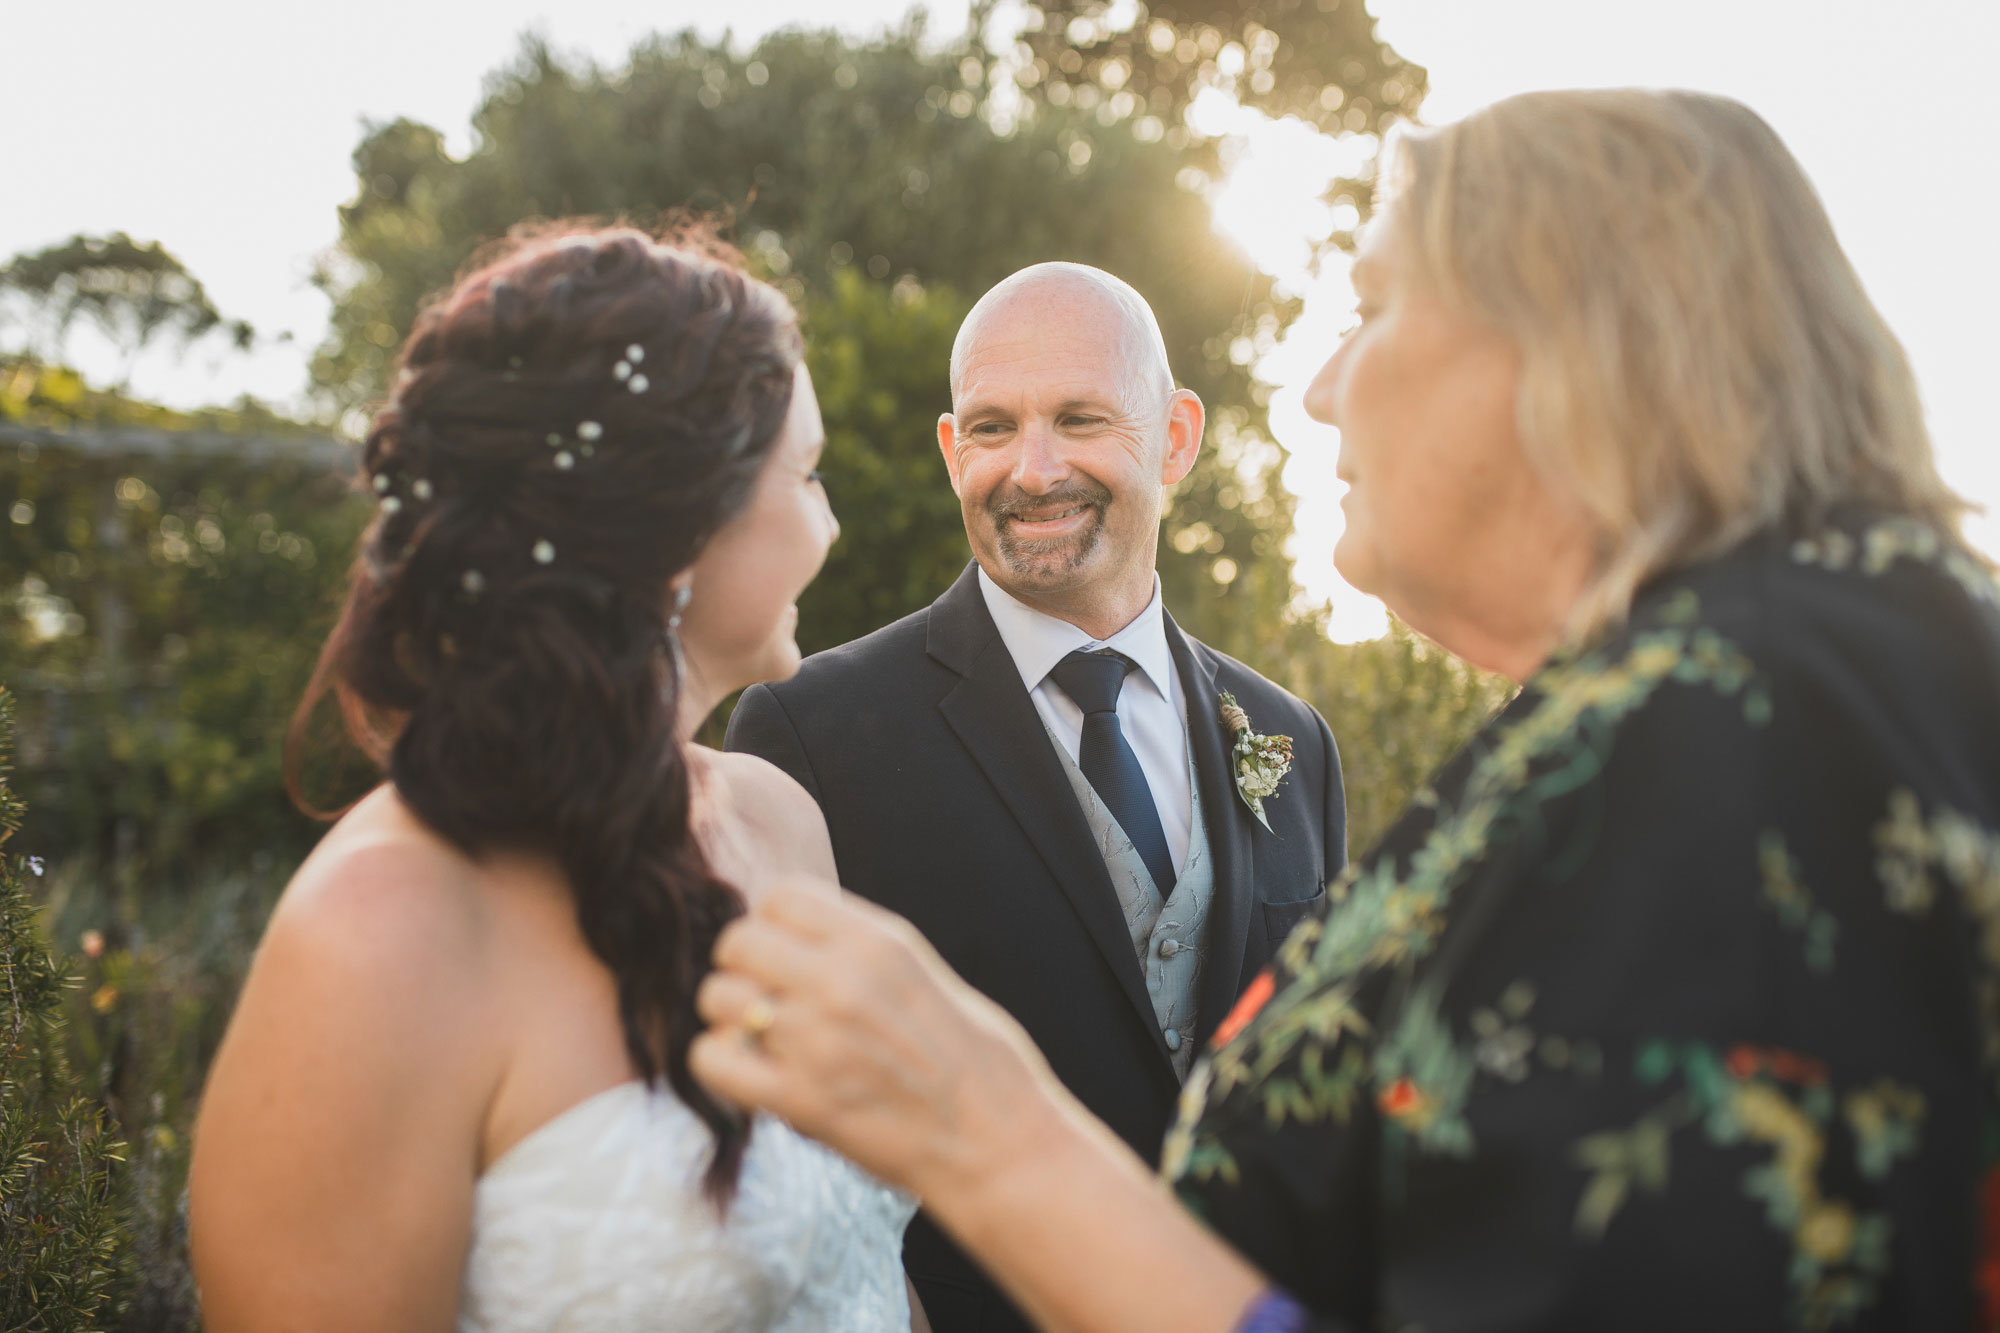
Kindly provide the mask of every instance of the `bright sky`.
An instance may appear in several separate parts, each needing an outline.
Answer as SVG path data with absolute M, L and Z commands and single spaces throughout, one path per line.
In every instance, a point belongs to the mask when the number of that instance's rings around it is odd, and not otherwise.
M 1736 96 L 1771 121 L 1814 181 L 1867 288 L 1912 357 L 1947 480 L 2000 514 L 2000 470 L 1986 388 L 2000 352 L 2000 249 L 1993 242 L 2000 204 L 1990 129 L 2000 108 L 1990 64 L 2000 52 L 2000 5 L 1987 0 L 1902 0 L 1892 7 L 1852 0 L 1684 0 L 1668 5 L 1581 0 L 1369 0 L 1383 39 L 1430 71 L 1424 119 L 1440 123 L 1513 93 L 1539 88 L 1625 85 L 1686 87 Z M 1382 622 L 1377 605 L 1342 586 L 1330 563 L 1342 522 L 1332 470 L 1337 437 L 1305 419 L 1297 398 L 1353 309 L 1344 269 L 1336 263 L 1309 292 L 1306 313 L 1259 371 L 1280 387 L 1272 402 L 1273 433 L 1294 451 L 1285 480 L 1301 501 L 1295 551 L 1297 576 L 1311 594 L 1333 600 L 1337 638 L 1373 634 Z M 1251 132 L 1237 174 L 1247 207 L 1218 210 L 1224 231 L 1248 231 L 1253 255 L 1284 254 L 1280 215 L 1309 221 L 1311 205 L 1283 205 L 1279 184 L 1313 160 L 1310 145 L 1265 127 Z M 1974 520 L 1970 534 L 1991 553 L 2000 554 L 2000 520 L 1991 515 Z
M 137 392 L 190 406 L 250 392 L 282 404 L 303 392 L 306 360 L 324 332 L 327 304 L 307 283 L 313 256 L 336 239 L 335 207 L 352 193 L 348 159 L 366 121 L 406 115 L 440 127 L 462 150 L 484 76 L 513 55 L 523 30 L 538 29 L 562 48 L 613 63 L 643 34 L 691 24 L 714 33 L 722 10 L 740 35 L 836 17 L 849 29 L 880 27 L 906 8 L 902 0 L 728 0 L 727 5 L 616 0 L 356 0 L 313 11 L 232 0 L 99 0 L 85 54 L 71 13 L 56 5 L 12 6 L 7 15 L 9 105 L 16 111 L 0 213 L 0 258 L 84 232 L 122 231 L 167 245 L 202 279 L 225 314 L 293 338 L 247 360 L 215 354 L 142 365 Z M 2000 5 L 1988 0 L 1680 0 L 1674 6 L 1587 0 L 1369 0 L 1386 40 L 1431 71 L 1426 120 L 1445 120 L 1512 92 L 1557 86 L 1676 85 L 1726 93 L 1749 103 L 1778 129 L 1814 179 L 1869 290 L 1912 353 L 1948 478 L 2000 512 L 2000 470 L 1982 390 L 2000 347 L 2000 249 L 1992 241 L 2000 206 L 1989 127 L 2000 115 L 1991 62 L 2000 51 Z M 1302 419 L 1296 396 L 1346 318 L 1349 303 L 1338 267 L 1309 289 L 1307 314 L 1259 369 L 1274 384 L 1273 431 L 1296 453 L 1286 478 L 1302 499 L 1297 573 L 1314 595 L 1333 598 L 1341 632 L 1361 635 L 1380 622 L 1372 604 L 1338 585 L 1328 555 L 1340 525 L 1331 433 Z M 1218 223 L 1271 271 L 1298 282 L 1298 233 L 1318 224 L 1312 200 L 1324 173 L 1365 145 L 1319 145 L 1266 126 L 1248 131 L 1238 176 L 1218 203 Z M 964 0 L 934 0 L 935 27 L 962 28 Z M 1974 536 L 2000 553 L 2000 521 L 1986 519 Z

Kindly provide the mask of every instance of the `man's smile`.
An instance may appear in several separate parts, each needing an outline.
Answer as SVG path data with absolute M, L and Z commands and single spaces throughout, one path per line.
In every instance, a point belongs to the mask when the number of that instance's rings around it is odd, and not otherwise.
M 1011 527 L 1017 535 L 1029 537 L 1052 537 L 1064 535 L 1081 526 L 1084 517 L 1094 512 L 1096 505 L 1081 504 L 1039 515 L 1019 514 L 1004 516 L 1001 521 Z

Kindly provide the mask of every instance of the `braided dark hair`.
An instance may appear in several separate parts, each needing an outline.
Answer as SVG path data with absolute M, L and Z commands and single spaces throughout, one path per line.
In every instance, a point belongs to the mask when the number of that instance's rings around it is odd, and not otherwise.
M 346 604 L 288 736 L 287 784 L 303 808 L 299 761 L 310 716 L 330 688 L 339 700 L 350 737 L 380 765 L 409 809 L 469 856 L 506 847 L 549 854 L 567 875 L 583 937 L 614 974 L 628 1055 L 649 1085 L 663 1077 L 713 1133 L 717 1145 L 704 1185 L 720 1204 L 731 1195 L 749 1133 L 747 1122 L 692 1081 L 685 1057 L 699 1026 L 692 1002 L 718 932 L 743 909 L 740 893 L 712 873 L 690 827 L 690 774 L 674 730 L 681 681 L 666 639 L 670 581 L 746 503 L 787 414 L 802 343 L 786 300 L 715 254 L 660 244 L 631 229 L 595 229 L 543 236 L 472 272 L 419 317 L 398 361 L 396 384 L 365 442 L 364 468 L 382 511 L 364 538 Z

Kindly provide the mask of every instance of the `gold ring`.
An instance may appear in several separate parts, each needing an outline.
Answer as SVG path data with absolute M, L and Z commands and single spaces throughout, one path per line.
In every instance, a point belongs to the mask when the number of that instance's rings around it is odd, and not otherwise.
M 752 1041 L 760 1041 L 773 1026 L 777 1016 L 775 1006 L 770 997 L 761 995 L 747 1007 L 740 1024 Z

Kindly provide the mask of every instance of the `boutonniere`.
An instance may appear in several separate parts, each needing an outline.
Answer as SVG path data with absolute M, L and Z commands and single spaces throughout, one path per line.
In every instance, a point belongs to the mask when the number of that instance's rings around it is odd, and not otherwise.
M 1247 714 L 1230 692 L 1223 692 L 1219 695 L 1221 719 L 1233 737 L 1232 755 L 1236 787 L 1245 804 L 1269 832 L 1271 827 L 1263 807 L 1264 800 L 1274 795 L 1291 766 L 1293 743 L 1291 736 L 1259 734 L 1252 729 Z

